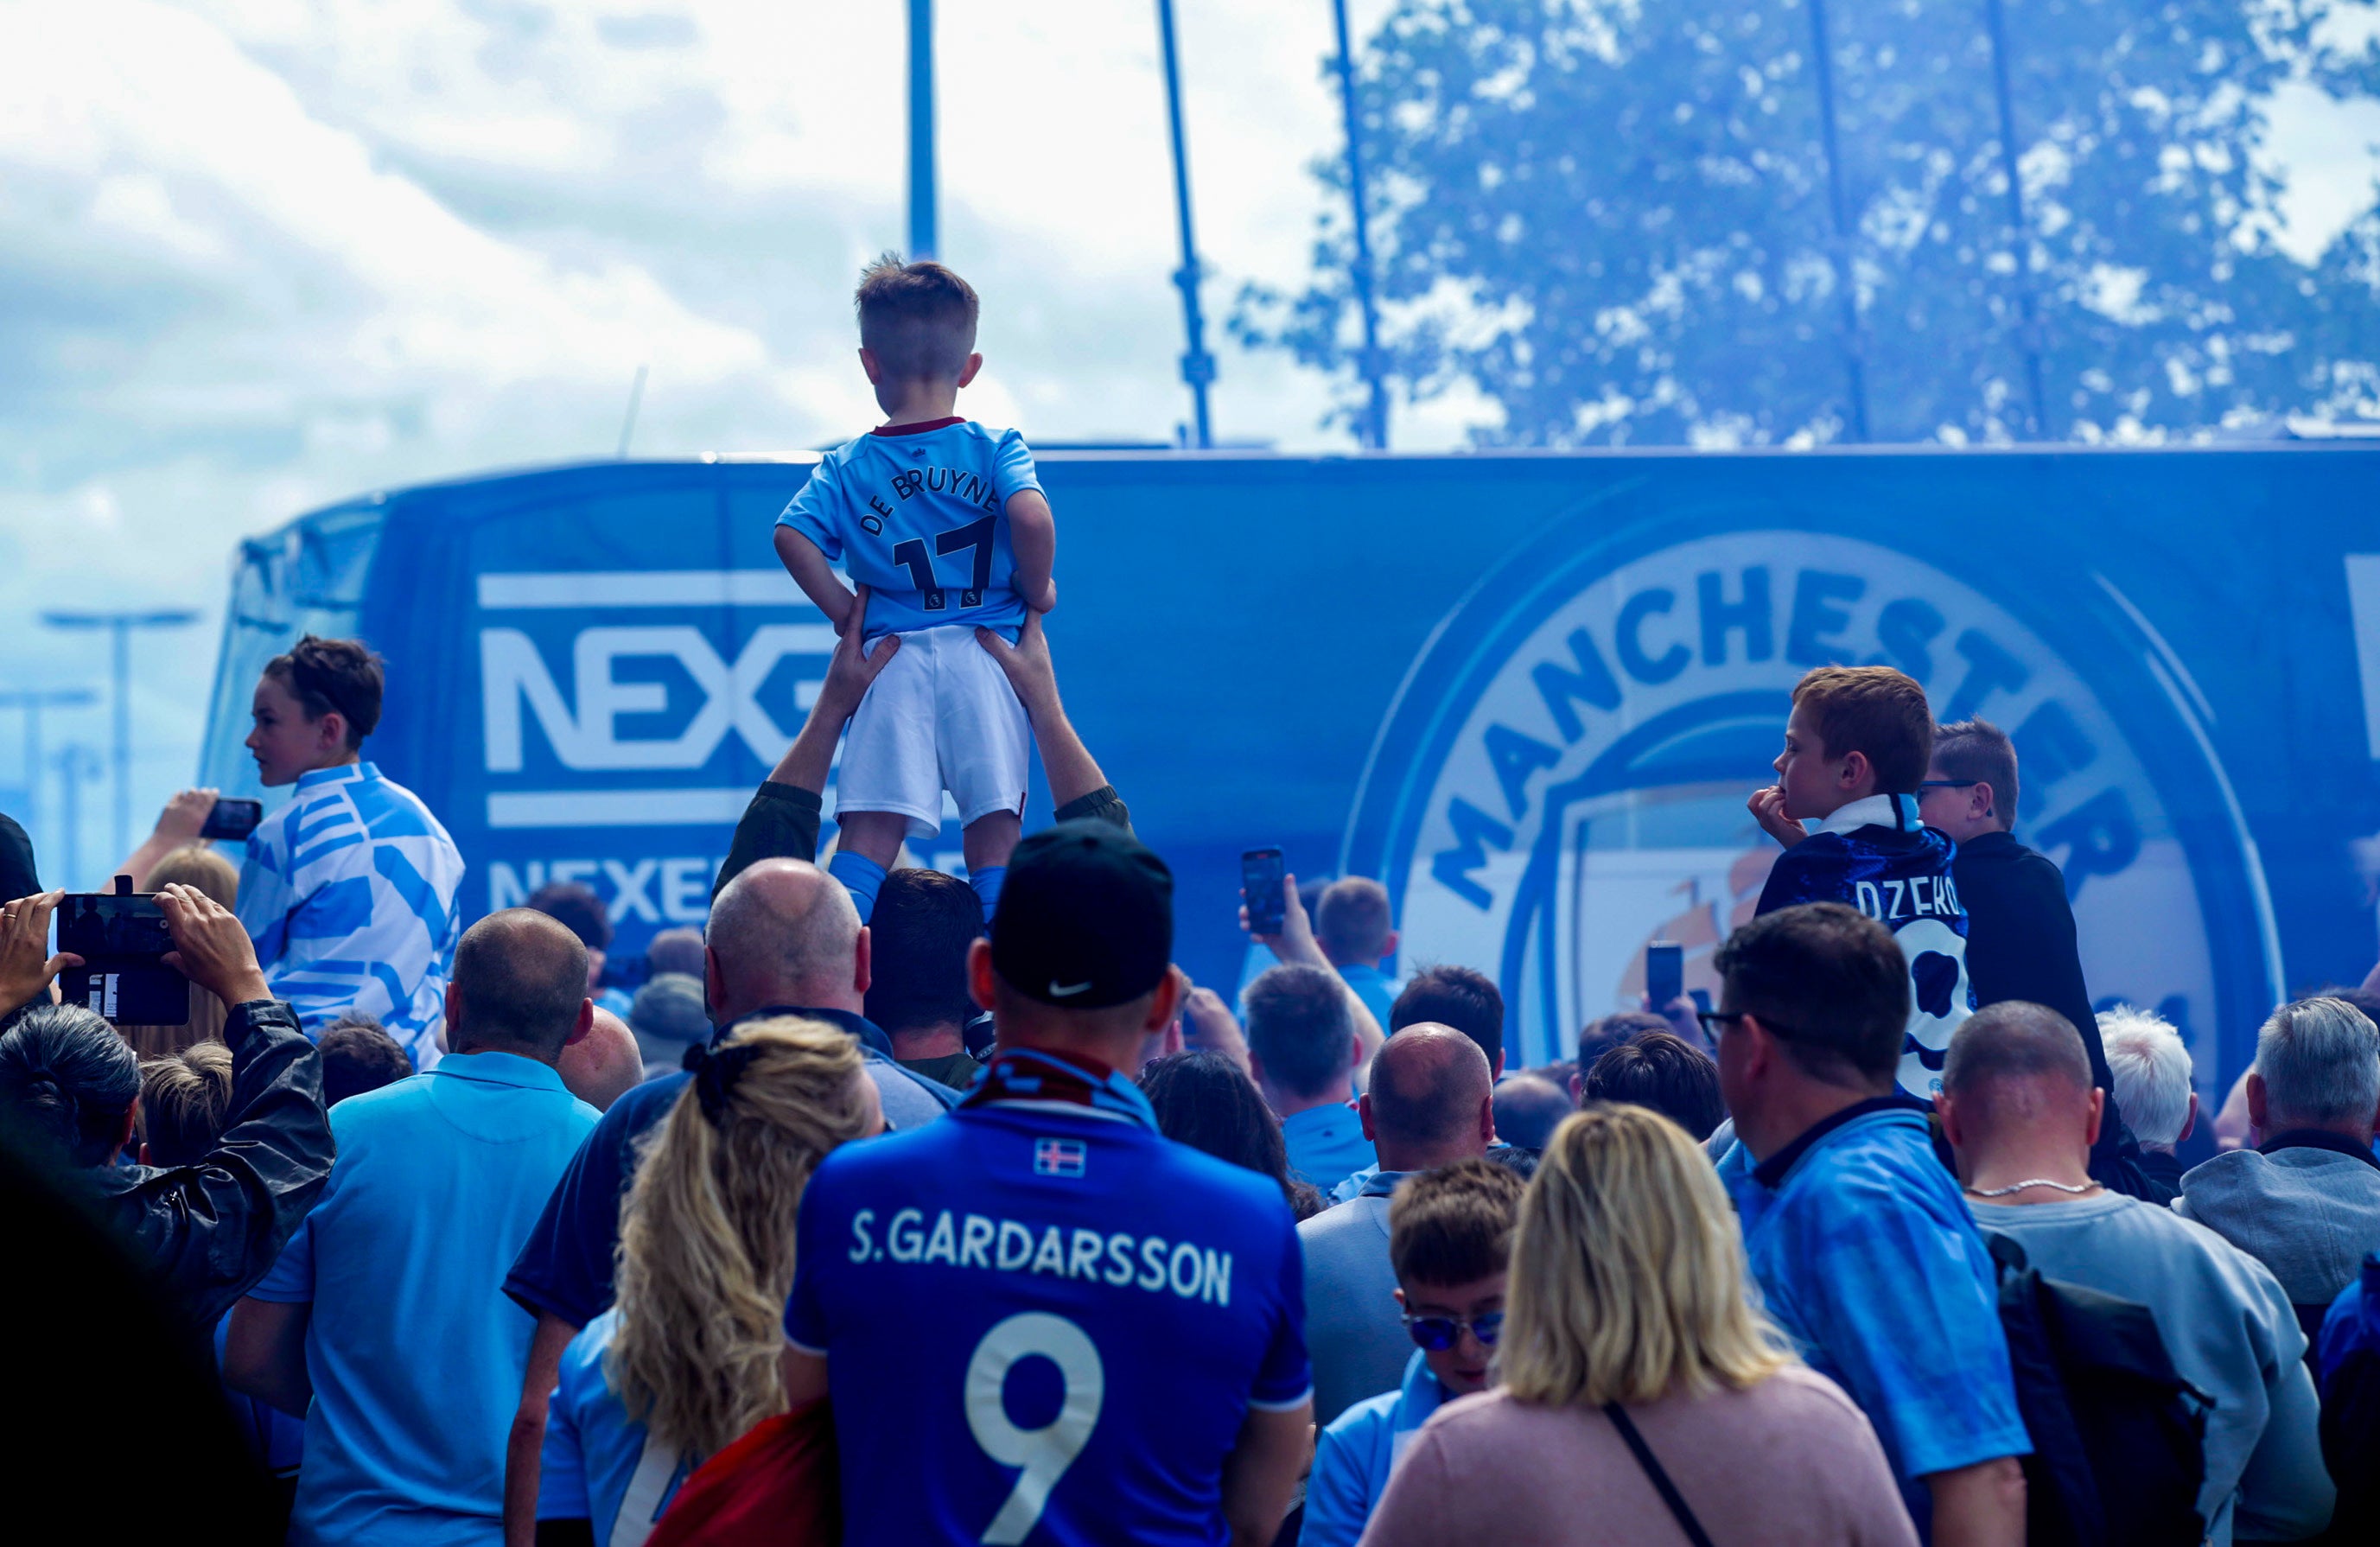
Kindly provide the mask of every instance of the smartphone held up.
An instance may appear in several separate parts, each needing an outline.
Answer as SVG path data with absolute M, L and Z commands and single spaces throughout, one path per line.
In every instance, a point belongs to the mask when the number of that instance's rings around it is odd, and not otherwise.
M 1258 936 L 1279 934 L 1285 923 L 1283 891 L 1286 871 L 1281 849 L 1276 847 L 1246 850 L 1242 857 L 1242 885 L 1250 932 Z
M 55 915 L 58 951 L 80 956 L 84 964 L 59 975 L 60 993 L 65 1002 L 83 1005 L 117 1025 L 181 1025 L 188 1022 L 188 981 L 162 958 L 175 948 L 163 909 L 153 894 L 133 894 L 129 876 L 118 875 L 112 893 L 66 893 Z

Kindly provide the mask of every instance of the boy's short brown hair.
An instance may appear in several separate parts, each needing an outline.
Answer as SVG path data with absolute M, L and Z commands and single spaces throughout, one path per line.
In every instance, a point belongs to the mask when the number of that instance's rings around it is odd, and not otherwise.
M 1934 721 L 1923 689 L 1912 677 L 1888 666 L 1823 667 L 1811 670 L 1798 683 L 1791 697 L 1795 707 L 1808 707 L 1828 760 L 1839 760 L 1855 750 L 1864 754 L 1874 771 L 1878 794 L 1914 794 L 1925 778 L 1932 746 Z
M 1506 1271 L 1524 1183 L 1512 1169 L 1474 1157 L 1408 1179 L 1395 1190 L 1389 1212 L 1391 1267 L 1401 1285 L 1461 1285 Z
M 886 251 L 863 270 L 856 298 L 862 346 L 873 351 L 886 374 L 900 380 L 957 378 L 974 348 L 979 309 L 978 296 L 966 282 L 944 264 L 929 260 L 905 263 L 897 253 Z
M 1976 718 L 1937 727 L 1928 762 L 1952 780 L 1988 783 L 1993 792 L 1992 813 L 2004 830 L 2013 829 L 2020 794 L 2017 752 L 2008 733 L 1986 720 Z
M 381 717 L 385 683 L 382 659 L 358 640 L 320 638 L 308 633 L 285 652 L 269 660 L 263 673 L 277 679 L 298 702 L 310 723 L 335 711 L 344 717 L 346 749 L 356 750 L 376 728 Z
M 1314 932 L 1332 961 L 1342 964 L 1376 960 L 1384 953 L 1391 926 L 1390 902 L 1384 885 L 1372 878 L 1350 876 L 1335 882 L 1323 892 L 1313 920 Z

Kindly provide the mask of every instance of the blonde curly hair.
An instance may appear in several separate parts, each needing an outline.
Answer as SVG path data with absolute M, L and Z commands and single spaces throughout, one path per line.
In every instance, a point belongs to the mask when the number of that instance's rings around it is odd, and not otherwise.
M 720 1049 L 754 1048 L 751 1061 L 729 1089 L 717 1123 L 705 1113 L 698 1082 L 684 1090 L 644 1153 L 624 1207 L 617 1282 L 617 1330 L 606 1358 L 606 1376 L 629 1413 L 664 1443 L 698 1456 L 713 1454 L 785 1405 L 780 1371 L 783 1311 L 795 1269 L 795 1205 L 822 1156 L 866 1131 L 874 1114 L 859 1049 L 851 1035 L 820 1021 L 786 1016 L 740 1027 Z

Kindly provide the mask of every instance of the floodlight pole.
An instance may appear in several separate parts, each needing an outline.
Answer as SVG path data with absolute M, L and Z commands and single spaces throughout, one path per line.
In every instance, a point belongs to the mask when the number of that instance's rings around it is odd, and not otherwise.
M 27 828 L 38 832 L 42 810 L 41 783 L 45 772 L 42 751 L 42 717 L 44 710 L 84 707 L 95 702 L 98 695 L 88 689 L 56 690 L 33 690 L 0 692 L 0 707 L 16 707 L 23 711 L 25 728 L 23 761 L 27 773 Z
M 1372 449 L 1387 448 L 1390 405 L 1379 349 L 1372 256 L 1369 242 L 1365 177 L 1360 145 L 1359 120 L 1346 0 L 1332 0 L 1338 49 L 1336 67 L 1341 83 L 1346 140 L 1346 156 L 1354 253 L 1351 275 L 1359 308 L 1363 337 L 1362 375 L 1368 386 L 1368 411 L 1358 439 Z
M 61 748 L 56 756 L 61 786 L 62 824 L 59 876 L 71 887 L 80 883 L 79 786 L 82 780 L 99 772 L 99 759 L 91 749 L 77 743 Z M 120 851 L 128 852 L 127 846 L 119 845 Z
M 938 250 L 932 25 L 932 0 L 908 0 L 908 163 L 907 260 L 916 261 L 935 257 Z
M 1204 325 L 1198 294 L 1200 269 L 1196 250 L 1182 110 L 1174 19 L 1172 0 L 1157 0 L 1172 157 L 1174 190 L 1183 261 L 1172 279 L 1182 294 L 1187 346 L 1181 360 L 1182 375 L 1193 395 L 1196 447 L 1211 448 L 1211 434 L 1208 393 L 1216 373 L 1215 360 L 1204 346 Z
M 1848 382 L 1852 440 L 1863 444 L 1871 438 L 1857 301 L 1850 263 L 1851 231 L 1839 143 L 1833 90 L 1831 56 L 1823 0 L 1809 0 L 1823 151 L 1827 164 L 1833 236 L 1829 257 L 1842 315 L 1842 342 Z
M 2032 240 L 2025 213 L 2016 142 L 2003 0 L 1985 0 L 2003 167 L 2008 192 L 2010 233 L 2021 315 L 2020 344 L 2024 359 L 2033 439 L 2047 439 L 2049 432 L 2041 349 L 2041 331 L 2032 274 Z
M 174 609 L 134 612 L 43 613 L 42 622 L 48 627 L 71 629 L 106 629 L 110 632 L 113 687 L 113 759 L 115 776 L 115 837 L 118 852 L 130 851 L 130 798 L 129 636 L 135 628 L 183 627 L 198 621 L 196 611 Z

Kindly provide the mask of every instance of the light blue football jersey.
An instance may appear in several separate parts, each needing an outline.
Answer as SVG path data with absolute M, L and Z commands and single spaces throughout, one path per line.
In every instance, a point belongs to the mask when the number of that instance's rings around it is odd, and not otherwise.
M 992 430 L 960 418 L 866 433 L 826 455 L 777 521 L 803 534 L 872 593 L 866 626 L 868 639 L 947 625 L 988 626 L 1014 640 L 1026 610 L 1013 583 L 1015 562 L 1004 505 L 1019 491 L 1040 489 L 1030 452 L 1015 430 Z

